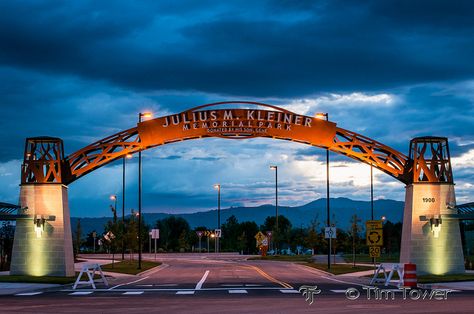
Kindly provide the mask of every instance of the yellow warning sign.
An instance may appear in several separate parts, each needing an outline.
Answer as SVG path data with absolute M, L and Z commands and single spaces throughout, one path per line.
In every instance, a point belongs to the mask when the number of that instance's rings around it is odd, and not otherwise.
M 380 247 L 376 246 L 373 246 L 369 247 L 369 253 L 370 257 L 375 258 L 381 257 L 380 256 L 381 251 Z
M 260 230 L 255 236 L 255 238 L 257 242 L 257 246 L 261 245 L 263 241 L 266 237 Z
M 383 244 L 383 230 L 381 229 L 375 229 L 369 230 L 369 228 L 366 232 L 366 241 L 367 245 L 372 246 L 382 246 Z

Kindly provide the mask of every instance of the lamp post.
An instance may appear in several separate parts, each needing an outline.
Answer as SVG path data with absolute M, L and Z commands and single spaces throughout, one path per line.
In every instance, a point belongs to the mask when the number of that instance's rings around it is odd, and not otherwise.
M 217 219 L 217 229 L 221 230 L 220 215 L 220 199 L 221 185 L 219 184 L 215 184 L 214 187 L 218 192 L 218 202 Z M 216 234 L 216 244 L 217 242 L 216 252 L 219 252 L 220 240 Z
M 374 166 L 370 165 L 370 175 L 371 199 L 371 220 L 374 220 L 374 207 L 373 190 L 373 167 Z
M 133 155 L 129 154 L 127 154 L 121 159 L 123 159 L 123 163 L 122 188 L 122 228 L 122 239 L 121 243 L 122 247 L 122 260 L 124 260 L 125 248 L 124 244 L 125 232 L 124 220 L 125 204 L 125 178 L 126 170 L 125 172 L 126 163 L 126 159 L 131 159 Z
M 327 227 L 330 227 L 330 203 L 329 182 L 329 149 L 327 149 L 326 152 L 326 179 L 327 203 L 326 202 L 327 208 Z M 329 247 L 327 259 L 327 266 L 329 270 L 330 268 L 330 260 L 331 250 L 332 238 L 330 238 L 329 241 Z M 328 113 L 318 113 L 317 112 L 316 117 L 320 119 L 325 118 L 327 122 L 328 120 Z
M 274 165 L 271 165 L 270 168 L 271 170 L 275 170 L 275 219 L 276 217 L 275 222 L 276 226 L 275 229 L 276 237 L 274 234 L 274 239 L 278 239 L 279 234 L 278 233 L 279 224 L 278 223 L 278 166 Z M 274 250 L 277 251 L 277 247 L 275 247 Z M 276 243 L 274 243 L 274 246 L 276 246 Z
M 141 269 L 142 250 L 141 245 L 141 222 L 142 216 L 141 212 L 142 208 L 142 171 L 141 156 L 141 152 L 142 148 L 140 148 L 139 153 L 138 186 L 138 269 Z M 142 113 L 140 112 L 138 116 L 138 122 L 141 123 L 142 121 L 142 117 L 147 118 L 153 117 L 151 116 L 153 115 L 149 112 Z
M 110 200 L 114 201 L 114 206 L 113 210 L 114 218 L 114 223 L 115 225 L 117 218 L 116 220 L 117 216 L 116 214 L 117 206 L 117 195 L 111 195 L 110 198 Z

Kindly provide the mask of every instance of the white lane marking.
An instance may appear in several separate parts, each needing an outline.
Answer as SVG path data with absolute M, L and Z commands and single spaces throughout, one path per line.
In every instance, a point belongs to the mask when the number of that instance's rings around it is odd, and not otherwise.
M 241 284 L 221 284 L 222 287 L 245 287 Z
M 108 290 L 112 290 L 118 287 L 120 287 L 126 285 L 132 284 L 146 279 L 150 277 L 149 276 L 145 276 L 147 277 L 144 277 L 140 279 L 130 282 L 122 284 L 117 285 L 108 289 Z
M 77 291 L 79 292 L 75 292 L 68 294 L 71 295 L 88 295 L 94 293 L 91 291 Z
M 345 293 L 347 289 L 341 290 L 343 289 L 339 290 L 329 290 L 335 293 Z
M 136 286 L 143 287 L 153 287 L 153 285 L 151 284 L 147 284 L 149 285 L 138 285 Z
M 195 288 L 195 290 L 199 290 L 203 287 L 202 286 L 206 279 L 209 274 L 209 272 L 211 271 L 207 270 L 206 271 L 201 279 L 197 284 Z
M 247 294 L 247 290 L 239 289 L 235 289 L 233 290 L 232 290 L 227 291 L 231 294 Z
M 179 295 L 192 295 L 196 292 L 194 291 L 177 291 L 176 294 Z
M 144 291 L 130 291 L 123 293 L 123 295 L 140 295 L 144 293 Z
M 246 287 L 260 287 L 263 285 L 259 284 L 245 284 Z
M 295 293 L 299 294 L 300 292 L 296 290 L 292 289 L 285 290 L 283 289 L 278 290 L 282 293 L 290 293 L 294 294 Z
M 42 294 L 44 292 L 27 292 L 25 293 L 20 293 L 14 295 L 16 296 L 30 296 Z

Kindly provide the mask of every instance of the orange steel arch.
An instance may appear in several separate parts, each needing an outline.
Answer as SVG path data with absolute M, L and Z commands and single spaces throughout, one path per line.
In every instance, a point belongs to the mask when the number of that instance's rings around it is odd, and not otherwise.
M 351 131 L 337 127 L 336 123 L 294 113 L 282 108 L 257 102 L 232 101 L 209 104 L 193 108 L 183 112 L 142 122 L 135 127 L 125 130 L 93 143 L 66 157 L 62 164 L 62 184 L 69 184 L 86 174 L 126 155 L 150 148 L 170 143 L 187 140 L 210 137 L 241 139 L 263 137 L 293 141 L 323 148 L 339 153 L 373 166 L 390 175 L 403 183 L 408 184 L 412 182 L 412 163 L 406 155 L 377 141 Z M 244 105 L 248 108 L 214 109 L 212 107 L 230 104 Z M 248 109 L 249 104 L 267 108 L 265 109 Z

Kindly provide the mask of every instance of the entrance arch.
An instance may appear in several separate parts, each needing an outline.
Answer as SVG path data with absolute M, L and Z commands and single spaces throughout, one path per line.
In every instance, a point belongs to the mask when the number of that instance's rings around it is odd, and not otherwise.
M 441 241 L 434 238 L 417 216 L 421 213 L 430 218 L 446 213 L 448 202 L 454 202 L 454 191 L 447 139 L 435 137 L 416 138 L 411 141 L 409 156 L 379 142 L 354 132 L 338 127 L 336 123 L 291 112 L 286 109 L 262 103 L 245 101 L 229 101 L 203 105 L 178 113 L 141 122 L 134 127 L 120 132 L 95 142 L 65 157 L 62 139 L 47 137 L 27 139 L 22 170 L 20 200 L 23 207 L 27 206 L 33 215 L 57 214 L 56 225 L 50 225 L 50 241 L 56 241 L 61 260 L 45 259 L 45 265 L 59 265 L 63 270 L 59 275 L 70 273 L 72 252 L 67 191 L 67 185 L 95 170 L 127 155 L 170 143 L 201 138 L 214 137 L 239 140 L 260 137 L 291 141 L 323 148 L 373 166 L 407 185 L 402 246 L 402 262 L 417 262 L 419 272 L 434 273 L 459 272 L 464 269 L 458 225 L 442 222 L 447 229 Z M 12 273 L 43 274 L 52 274 L 53 266 L 37 269 L 33 272 L 22 262 L 25 258 L 32 259 L 35 253 L 21 249 L 32 244 L 21 237 L 32 230 L 31 226 L 17 226 L 18 237 L 16 253 L 13 257 Z M 443 267 L 436 269 L 432 267 L 438 258 L 447 258 L 447 253 L 454 255 Z M 426 205 L 421 201 L 428 198 L 437 200 Z M 438 243 L 451 243 L 440 251 Z M 231 105 L 236 108 L 217 108 Z M 248 108 L 254 105 L 260 109 Z

